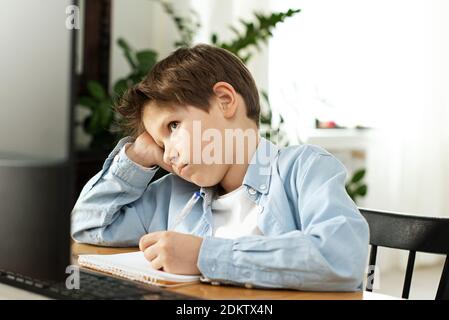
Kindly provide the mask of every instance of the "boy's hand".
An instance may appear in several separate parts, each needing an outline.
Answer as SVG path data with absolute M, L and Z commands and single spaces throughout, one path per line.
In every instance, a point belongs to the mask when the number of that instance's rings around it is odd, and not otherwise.
M 136 141 L 127 147 L 126 151 L 126 155 L 133 161 L 144 167 L 151 167 L 156 165 L 161 167 L 170 172 L 172 172 L 172 168 L 167 164 L 163 160 L 163 156 L 164 150 L 160 147 L 159 147 L 151 136 L 151 135 L 146 132 L 144 132 L 137 137 Z
M 160 231 L 147 234 L 140 239 L 139 246 L 140 250 L 143 251 L 146 259 L 151 262 L 152 266 L 156 269 L 162 269 L 167 272 L 171 273 L 188 275 L 191 274 L 201 274 L 197 266 L 198 256 L 203 239 L 200 237 L 187 234 L 170 231 Z

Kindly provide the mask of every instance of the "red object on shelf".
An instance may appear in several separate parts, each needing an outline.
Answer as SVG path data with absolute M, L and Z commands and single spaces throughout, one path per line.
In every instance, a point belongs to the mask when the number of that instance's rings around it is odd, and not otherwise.
M 336 128 L 337 126 L 335 122 L 333 121 L 325 121 L 321 122 L 322 121 L 318 122 L 318 128 Z
M 336 123 L 333 121 L 330 121 L 326 122 L 327 129 L 328 128 L 334 128 L 336 127 Z

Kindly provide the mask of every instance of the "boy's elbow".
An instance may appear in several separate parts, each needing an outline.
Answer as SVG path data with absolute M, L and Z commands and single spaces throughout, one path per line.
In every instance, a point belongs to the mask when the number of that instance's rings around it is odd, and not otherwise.
M 341 291 L 358 291 L 362 289 L 363 280 L 365 273 L 367 256 L 368 252 L 368 246 L 367 242 L 361 241 L 360 243 L 360 247 L 354 250 L 350 256 L 347 256 L 346 261 L 343 262 L 340 270 L 336 272 L 333 270 L 338 278 L 341 285 Z
M 77 243 L 89 244 L 94 245 L 100 245 L 103 241 L 91 231 L 85 230 L 76 230 L 72 227 L 71 233 L 71 237 L 74 242 Z
M 71 234 L 72 239 L 77 243 L 80 243 L 93 245 L 109 247 L 132 247 L 137 246 L 141 235 L 131 232 L 127 232 L 127 229 L 120 229 L 116 230 L 113 226 L 105 226 L 107 227 L 88 228 L 90 229 L 82 228 L 78 229 L 72 227 Z
M 324 264 L 327 266 L 325 273 L 328 274 L 325 276 L 331 285 L 332 289 L 340 291 L 361 291 L 365 272 L 369 246 L 369 230 L 368 225 L 364 219 L 350 222 L 349 225 L 352 225 L 352 228 L 346 230 L 344 239 L 338 249 L 333 248 L 332 253 L 324 254 L 325 259 L 327 263 Z
M 101 245 L 104 241 L 101 235 L 101 231 L 102 227 L 97 226 L 87 219 L 82 215 L 78 213 L 74 210 L 72 214 L 70 234 L 71 238 L 77 243 L 81 243 L 95 245 Z
M 362 218 L 353 229 L 358 230 L 353 233 L 354 237 L 348 244 L 348 248 L 342 250 L 342 256 L 346 258 L 343 263 L 345 272 L 341 273 L 345 291 L 358 291 L 362 289 L 363 280 L 365 273 L 367 259 L 369 247 L 369 228 L 366 220 Z M 347 252 L 349 247 L 349 252 L 351 252 L 348 256 Z
M 335 289 L 339 291 L 359 291 L 362 289 L 363 277 L 363 267 L 356 266 L 358 267 L 348 267 L 346 273 L 342 273 L 335 275 Z
M 327 268 L 322 267 L 319 275 L 315 274 L 305 275 L 301 272 L 282 277 L 284 282 L 279 286 L 286 289 L 303 290 L 301 291 L 334 292 L 354 292 L 362 290 L 363 278 L 363 271 L 360 271 L 360 268 L 354 268 L 350 266 L 340 266 L 337 268 L 329 264 Z
M 358 262 L 352 260 L 348 260 L 347 263 L 341 264 L 328 264 L 327 267 L 322 269 L 319 279 L 312 282 L 306 289 L 316 291 L 342 291 L 349 292 L 360 291 L 362 288 L 364 267 Z

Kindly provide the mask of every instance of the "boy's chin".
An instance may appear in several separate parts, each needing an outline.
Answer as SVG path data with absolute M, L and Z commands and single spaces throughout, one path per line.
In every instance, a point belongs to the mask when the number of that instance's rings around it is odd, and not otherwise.
M 193 176 L 193 177 L 186 178 L 180 177 L 187 181 L 196 185 L 199 187 L 205 187 L 203 188 L 209 187 L 213 187 L 217 185 L 220 181 L 217 181 L 209 179 L 205 180 L 203 175 L 203 177 L 197 177 Z

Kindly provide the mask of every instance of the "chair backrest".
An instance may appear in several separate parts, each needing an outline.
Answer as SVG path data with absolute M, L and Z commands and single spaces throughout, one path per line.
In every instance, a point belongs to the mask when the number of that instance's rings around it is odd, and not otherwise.
M 360 208 L 358 208 L 367 221 L 370 229 L 370 241 L 371 247 L 369 264 L 370 266 L 368 276 L 369 282 L 366 289 L 368 291 L 372 291 L 372 284 L 374 280 L 374 267 L 376 263 L 377 250 L 378 246 L 405 250 L 409 251 L 408 261 L 406 271 L 402 295 L 403 298 L 408 298 L 410 289 L 416 252 L 422 252 L 446 255 L 446 259 L 435 299 L 449 299 L 449 218 L 427 217 Z

